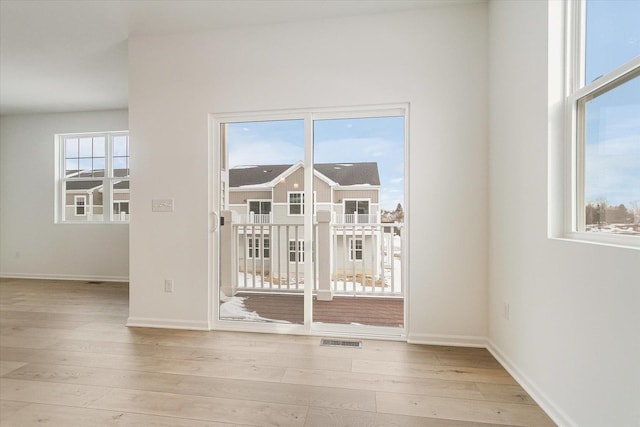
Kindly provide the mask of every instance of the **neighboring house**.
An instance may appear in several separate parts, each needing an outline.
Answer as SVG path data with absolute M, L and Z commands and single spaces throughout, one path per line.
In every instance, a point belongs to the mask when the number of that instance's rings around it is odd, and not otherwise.
M 239 166 L 229 170 L 228 181 L 223 187 L 228 189 L 228 194 L 223 195 L 223 199 L 228 201 L 227 208 L 233 212 L 233 223 L 241 225 L 238 231 L 238 271 L 258 272 L 285 272 L 289 278 L 301 275 L 302 269 L 300 265 L 309 259 L 304 247 L 303 234 L 304 210 L 307 205 L 304 200 L 304 166 L 301 161 L 292 165 L 269 165 Z M 356 163 L 334 163 L 316 164 L 314 172 L 314 215 L 320 211 L 331 211 L 332 239 L 332 257 L 336 265 L 333 274 L 343 277 L 353 271 L 375 278 L 380 275 L 381 246 L 382 238 L 373 225 L 380 223 L 380 181 L 377 163 L 372 162 Z M 279 273 L 279 280 L 286 274 Z
M 65 186 L 65 219 L 73 221 L 102 221 L 104 214 L 109 214 L 109 211 L 104 209 L 103 203 L 104 181 L 100 179 L 92 179 L 91 175 L 84 172 L 73 172 L 69 176 L 80 178 L 89 178 L 86 180 L 66 181 Z M 113 182 L 112 205 L 114 220 L 128 221 L 130 212 L 130 198 L 129 179 Z M 95 176 L 103 175 L 103 171 L 94 171 Z

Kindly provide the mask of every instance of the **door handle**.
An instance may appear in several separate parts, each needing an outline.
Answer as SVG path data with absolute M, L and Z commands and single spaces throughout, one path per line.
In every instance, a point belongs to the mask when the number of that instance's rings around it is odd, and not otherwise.
M 218 231 L 220 215 L 216 212 L 211 212 L 210 214 L 210 218 L 211 224 L 209 230 L 212 233 Z

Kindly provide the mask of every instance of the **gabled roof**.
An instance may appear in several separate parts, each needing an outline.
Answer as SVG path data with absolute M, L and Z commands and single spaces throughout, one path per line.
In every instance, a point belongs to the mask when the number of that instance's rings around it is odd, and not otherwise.
M 236 187 L 265 184 L 272 181 L 283 173 L 293 165 L 290 164 L 282 164 L 278 165 L 265 165 L 239 166 L 229 170 L 229 187 Z
M 321 163 L 315 165 L 315 169 L 333 181 L 337 182 L 340 186 L 363 185 L 380 185 L 378 166 L 376 162 L 360 162 L 358 163 Z
M 360 162 L 358 163 L 322 163 L 314 165 L 315 170 L 323 175 L 330 180 L 337 183 L 341 186 L 366 185 L 380 185 L 377 162 Z M 262 185 L 269 183 L 277 178 L 293 166 L 295 166 L 291 164 L 279 165 L 265 165 L 239 166 L 229 170 L 229 184 L 230 188 L 247 186 Z
M 66 181 L 66 190 L 71 191 L 93 191 L 98 190 L 102 191 L 103 181 Z M 119 181 L 115 182 L 113 186 L 114 190 L 118 190 L 129 189 L 129 180 Z

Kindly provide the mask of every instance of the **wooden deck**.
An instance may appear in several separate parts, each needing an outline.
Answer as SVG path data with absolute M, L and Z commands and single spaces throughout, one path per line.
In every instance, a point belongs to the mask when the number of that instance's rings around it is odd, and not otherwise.
M 404 300 L 400 298 L 357 297 L 339 296 L 330 301 L 318 301 L 314 296 L 313 307 L 313 322 L 344 324 L 356 324 L 372 326 L 403 327 L 404 323 Z M 303 296 L 299 294 L 238 293 L 237 296 L 245 298 L 244 303 L 247 310 L 256 313 L 262 318 L 285 321 L 303 324 Z

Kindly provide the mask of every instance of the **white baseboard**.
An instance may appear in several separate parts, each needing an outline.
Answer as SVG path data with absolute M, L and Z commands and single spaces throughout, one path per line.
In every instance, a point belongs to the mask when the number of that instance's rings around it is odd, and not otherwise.
M 140 327 L 153 328 L 172 329 L 195 330 L 209 331 L 211 329 L 209 322 L 205 321 L 177 320 L 133 317 L 129 317 L 125 326 L 132 327 Z
M 437 345 L 446 346 L 455 346 L 474 347 L 487 348 L 487 341 L 486 337 L 474 336 L 447 335 L 429 334 L 420 334 L 408 333 L 407 342 L 411 344 Z
M 0 272 L 0 277 L 3 278 L 26 279 L 51 280 L 89 281 L 114 282 L 129 282 L 129 276 L 112 276 L 90 275 L 79 275 L 57 274 L 11 273 Z
M 563 411 L 556 405 L 552 401 L 534 382 L 511 362 L 497 346 L 492 340 L 487 340 L 487 349 L 495 358 L 536 402 L 559 427 L 577 427 L 578 425 Z

